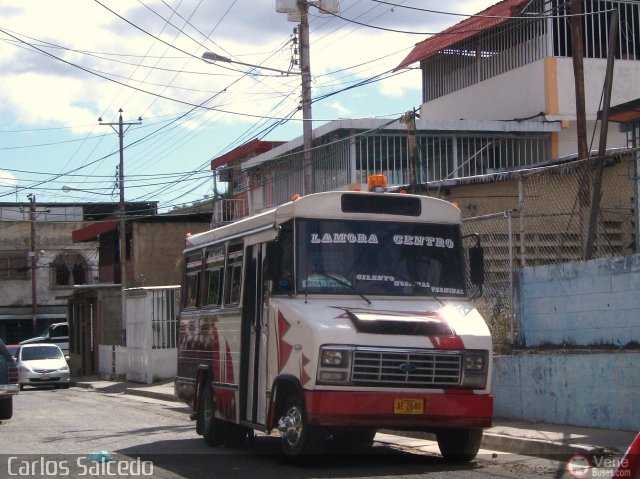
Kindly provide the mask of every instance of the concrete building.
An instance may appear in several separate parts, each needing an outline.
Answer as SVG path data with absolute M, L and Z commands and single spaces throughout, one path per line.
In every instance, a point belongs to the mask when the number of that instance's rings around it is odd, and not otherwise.
M 97 268 L 97 281 L 92 285 L 74 288 L 68 299 L 68 313 L 70 332 L 70 358 L 72 370 L 81 375 L 98 373 L 100 362 L 109 362 L 110 358 L 100 357 L 100 351 L 108 351 L 126 345 L 127 325 L 122 319 L 118 233 L 118 223 L 113 216 L 103 221 L 89 224 L 72 232 L 74 244 L 96 244 L 100 253 Z M 128 291 L 147 287 L 164 287 L 180 284 L 182 275 L 182 252 L 185 242 L 185 235 L 199 233 L 210 228 L 211 213 L 190 214 L 153 215 L 127 220 L 126 231 L 126 282 L 125 299 Z
M 422 119 L 456 119 L 511 121 L 526 119 L 561 122 L 563 128 L 551 135 L 551 159 L 577 152 L 576 113 L 576 100 L 572 54 L 570 2 L 555 0 L 504 0 L 489 8 L 417 44 L 397 69 L 419 64 L 422 71 L 423 102 L 420 109 Z M 582 2 L 585 100 L 587 131 L 599 136 L 596 121 L 605 79 L 608 37 L 612 8 L 619 12 L 611 105 L 621 104 L 640 97 L 640 85 L 636 80 L 640 73 L 640 2 L 587 0 Z M 609 130 L 609 147 L 624 147 L 626 138 L 614 124 Z
M 313 192 L 351 188 L 363 188 L 370 173 L 385 173 L 391 185 L 407 185 L 413 180 L 419 185 L 521 169 L 569 156 L 577 153 L 576 104 L 572 56 L 570 4 L 556 0 L 502 0 L 486 10 L 418 43 L 397 69 L 419 64 L 422 71 L 423 102 L 414 129 L 410 122 L 367 119 L 333 121 L 313 130 L 312 170 Z M 640 74 L 640 2 L 585 0 L 583 4 L 585 106 L 588 136 L 598 138 L 600 123 L 597 119 L 606 70 L 608 33 L 611 7 L 619 12 L 611 105 L 621 104 L 640 97 L 640 85 L 635 80 Z M 234 164 L 233 175 L 217 175 L 218 181 L 229 181 L 233 204 L 218 206 L 250 214 L 289 201 L 292 195 L 303 192 L 302 141 L 300 137 L 242 161 L 239 170 Z M 615 123 L 609 126 L 607 149 L 628 147 L 627 136 Z
M 98 282 L 98 251 L 96 242 L 74 243 L 72 239 L 72 231 L 82 227 L 91 222 L 100 221 L 112 214 L 118 207 L 118 203 L 38 203 L 33 195 L 28 203 L 0 203 L 0 227 L 2 231 L 0 238 L 0 337 L 7 342 L 14 343 L 33 336 L 45 329 L 49 323 L 67 321 L 67 297 L 76 285 L 90 285 Z M 156 209 L 152 203 L 127 204 L 128 208 Z

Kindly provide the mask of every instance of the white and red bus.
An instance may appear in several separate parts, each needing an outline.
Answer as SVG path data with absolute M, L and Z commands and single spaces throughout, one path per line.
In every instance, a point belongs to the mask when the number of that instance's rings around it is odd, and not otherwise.
M 408 194 L 336 191 L 308 195 L 260 214 L 187 238 L 179 332 L 178 370 L 175 385 L 176 396 L 192 408 L 197 430 L 211 446 L 242 441 L 249 433 L 279 431 L 284 455 L 292 460 L 321 450 L 328 441 L 371 444 L 377 429 L 433 431 L 444 457 L 464 462 L 477 455 L 483 428 L 491 427 L 493 407 L 491 391 L 492 342 L 487 325 L 467 297 L 460 209 L 451 203 L 434 198 Z M 480 284 L 483 270 L 481 247 L 470 250 L 471 277 Z

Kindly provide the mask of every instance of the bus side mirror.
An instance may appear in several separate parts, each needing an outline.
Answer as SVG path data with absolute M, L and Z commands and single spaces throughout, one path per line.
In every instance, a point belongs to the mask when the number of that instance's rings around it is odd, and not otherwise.
M 484 252 L 482 246 L 474 246 L 469 249 L 470 278 L 472 284 L 480 286 L 484 283 Z

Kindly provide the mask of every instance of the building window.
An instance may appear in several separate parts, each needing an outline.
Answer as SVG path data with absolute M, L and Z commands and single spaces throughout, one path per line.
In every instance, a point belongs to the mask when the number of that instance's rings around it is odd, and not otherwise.
M 29 266 L 27 260 L 27 251 L 22 252 L 0 252 L 0 280 L 25 280 L 29 278 Z
M 85 260 L 81 255 L 74 253 L 64 253 L 57 256 L 51 266 L 51 281 L 52 287 L 69 287 L 75 285 L 87 284 L 87 264 Z

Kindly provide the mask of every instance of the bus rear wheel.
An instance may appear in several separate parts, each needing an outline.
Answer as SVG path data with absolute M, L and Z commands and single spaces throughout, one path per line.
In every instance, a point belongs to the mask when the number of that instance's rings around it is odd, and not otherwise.
M 11 418 L 13 414 L 13 399 L 14 398 L 10 397 L 5 399 L 0 400 L 0 420 L 7 420 Z
M 447 461 L 459 463 L 468 462 L 474 459 L 479 451 L 482 439 L 482 429 L 444 429 L 436 433 L 437 442 L 442 455 Z
M 218 446 L 224 444 L 227 434 L 228 424 L 221 420 L 215 418 L 215 401 L 211 386 L 208 382 L 203 389 L 200 400 L 200 405 L 198 409 L 198 413 L 197 422 L 198 420 L 197 430 L 201 431 L 206 444 L 211 447 Z
M 320 453 L 324 444 L 324 439 L 319 428 L 309 425 L 305 419 L 301 400 L 296 396 L 288 400 L 283 410 L 283 414 L 278 423 L 278 427 L 281 437 L 281 445 L 282 451 L 285 461 L 290 462 L 299 462 L 309 458 L 314 454 Z

